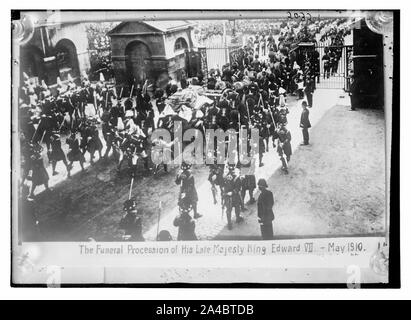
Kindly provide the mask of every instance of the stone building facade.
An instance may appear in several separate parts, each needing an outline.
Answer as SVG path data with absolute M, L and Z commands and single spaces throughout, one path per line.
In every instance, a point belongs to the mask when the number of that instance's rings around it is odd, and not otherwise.
M 181 78 L 182 74 L 186 67 L 186 52 L 192 50 L 193 44 L 191 33 L 194 25 L 187 21 L 131 21 L 121 23 L 108 33 L 111 39 L 112 58 L 114 75 L 117 83 L 126 85 L 137 84 L 141 85 L 147 80 L 154 82 L 160 83 L 169 76 L 178 82 Z
M 56 83 L 58 76 L 62 81 L 66 80 L 69 74 L 75 79 L 79 79 L 81 74 L 88 71 L 90 67 L 88 48 L 88 42 L 85 23 L 73 23 L 69 24 L 63 24 L 38 27 L 35 31 L 31 40 L 20 48 L 21 73 L 25 72 L 34 83 L 40 83 L 43 79 L 47 85 L 52 85 Z

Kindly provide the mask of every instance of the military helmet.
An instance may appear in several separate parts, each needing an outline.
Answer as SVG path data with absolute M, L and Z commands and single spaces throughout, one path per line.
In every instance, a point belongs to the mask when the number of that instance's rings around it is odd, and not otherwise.
M 137 205 L 136 201 L 131 199 L 129 199 L 125 201 L 123 205 L 123 210 L 125 211 L 129 211 L 135 209 L 136 209 Z
M 181 169 L 184 170 L 188 170 L 190 169 L 192 165 L 191 163 L 183 162 L 181 165 Z
M 189 213 L 192 209 L 192 205 L 187 197 L 183 197 L 185 198 L 180 198 L 178 202 L 179 209 L 181 213 Z
M 228 167 L 229 172 L 230 171 L 234 171 L 236 167 L 236 165 L 234 164 L 229 164 Z

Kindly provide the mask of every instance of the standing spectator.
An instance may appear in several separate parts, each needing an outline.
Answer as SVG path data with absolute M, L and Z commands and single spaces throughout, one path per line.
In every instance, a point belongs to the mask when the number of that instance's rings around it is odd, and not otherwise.
M 358 78 L 355 76 L 353 74 L 350 80 L 349 93 L 351 104 L 351 111 L 355 111 L 358 105 L 358 98 L 359 92 L 358 87 Z
M 308 130 L 311 126 L 311 124 L 309 118 L 309 111 L 307 108 L 307 102 L 305 101 L 303 101 L 301 105 L 303 110 L 301 115 L 300 126 L 302 129 L 303 139 L 303 143 L 300 145 L 308 145 L 309 143 L 309 135 Z
M 304 91 L 307 99 L 308 105 L 308 106 L 310 109 L 313 105 L 313 95 L 315 83 L 315 78 L 310 76 L 307 76 L 306 83 Z
M 274 200 L 272 192 L 269 190 L 267 190 L 268 185 L 265 179 L 260 179 L 258 182 L 258 187 L 261 192 L 258 198 L 257 204 L 258 212 L 258 221 L 260 225 L 262 237 L 263 240 L 272 240 L 274 236 L 273 233 L 273 227 L 272 223 L 274 219 L 274 214 L 272 209 L 274 204 Z

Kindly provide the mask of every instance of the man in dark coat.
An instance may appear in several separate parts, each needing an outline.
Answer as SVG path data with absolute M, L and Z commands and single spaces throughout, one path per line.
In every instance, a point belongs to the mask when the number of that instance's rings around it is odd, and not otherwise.
M 311 108 L 313 105 L 313 96 L 315 81 L 311 76 L 307 76 L 305 89 L 304 90 L 307 100 L 308 104 L 308 108 L 309 106 Z
M 189 214 L 192 208 L 190 204 L 186 202 L 184 202 L 179 205 L 180 214 L 175 218 L 173 222 L 174 226 L 179 227 L 178 232 L 177 241 L 190 241 L 197 240 L 197 237 L 195 233 L 195 222 L 193 218 Z
M 308 130 L 311 126 L 311 124 L 309 118 L 309 110 L 307 109 L 307 105 L 306 101 L 303 101 L 302 104 L 302 108 L 303 110 L 301 116 L 300 122 L 300 126 L 302 129 L 303 139 L 303 143 L 300 145 L 308 145 L 309 143 L 309 135 Z
M 142 232 L 142 218 L 141 214 L 137 211 L 137 205 L 136 201 L 130 199 L 125 201 L 123 205 L 123 209 L 126 213 L 124 217 L 121 219 L 119 227 L 124 230 L 124 235 L 126 240 L 133 241 L 145 241 Z
M 223 200 L 224 204 L 223 206 L 226 210 L 227 222 L 227 226 L 230 231 L 232 229 L 232 225 L 231 218 L 232 210 L 234 209 L 236 217 L 236 222 L 240 223 L 244 221 L 244 218 L 240 215 L 241 203 L 241 197 L 240 193 L 241 187 L 241 181 L 238 175 L 236 175 L 235 170 L 236 166 L 233 164 L 229 164 L 228 169 L 228 173 L 224 177 L 223 194 L 224 192 Z
M 201 217 L 202 215 L 198 213 L 197 208 L 198 197 L 197 192 L 195 185 L 195 180 L 193 175 L 190 170 L 191 164 L 183 162 L 181 166 L 182 171 L 177 175 L 175 182 L 176 184 L 180 185 L 179 204 L 186 202 L 192 206 L 194 213 L 194 218 L 196 219 Z
M 260 179 L 258 182 L 258 187 L 261 192 L 258 198 L 257 204 L 258 214 L 258 221 L 260 225 L 262 237 L 263 240 L 272 240 L 274 236 L 273 235 L 273 227 L 272 222 L 274 219 L 274 215 L 273 210 L 274 200 L 272 192 L 269 190 L 267 190 L 268 185 L 265 179 Z

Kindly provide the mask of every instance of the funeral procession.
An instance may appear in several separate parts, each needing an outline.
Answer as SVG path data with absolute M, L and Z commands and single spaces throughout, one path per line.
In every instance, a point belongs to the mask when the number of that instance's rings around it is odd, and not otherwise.
M 307 236 L 345 236 L 376 235 L 385 233 L 385 146 L 383 40 L 367 23 L 366 19 L 342 14 L 326 15 L 284 13 L 258 19 L 140 20 L 52 23 L 34 26 L 31 37 L 19 45 L 18 109 L 12 149 L 18 160 L 13 166 L 18 187 L 18 232 L 20 241 L 136 241 L 261 240 L 290 239 Z

